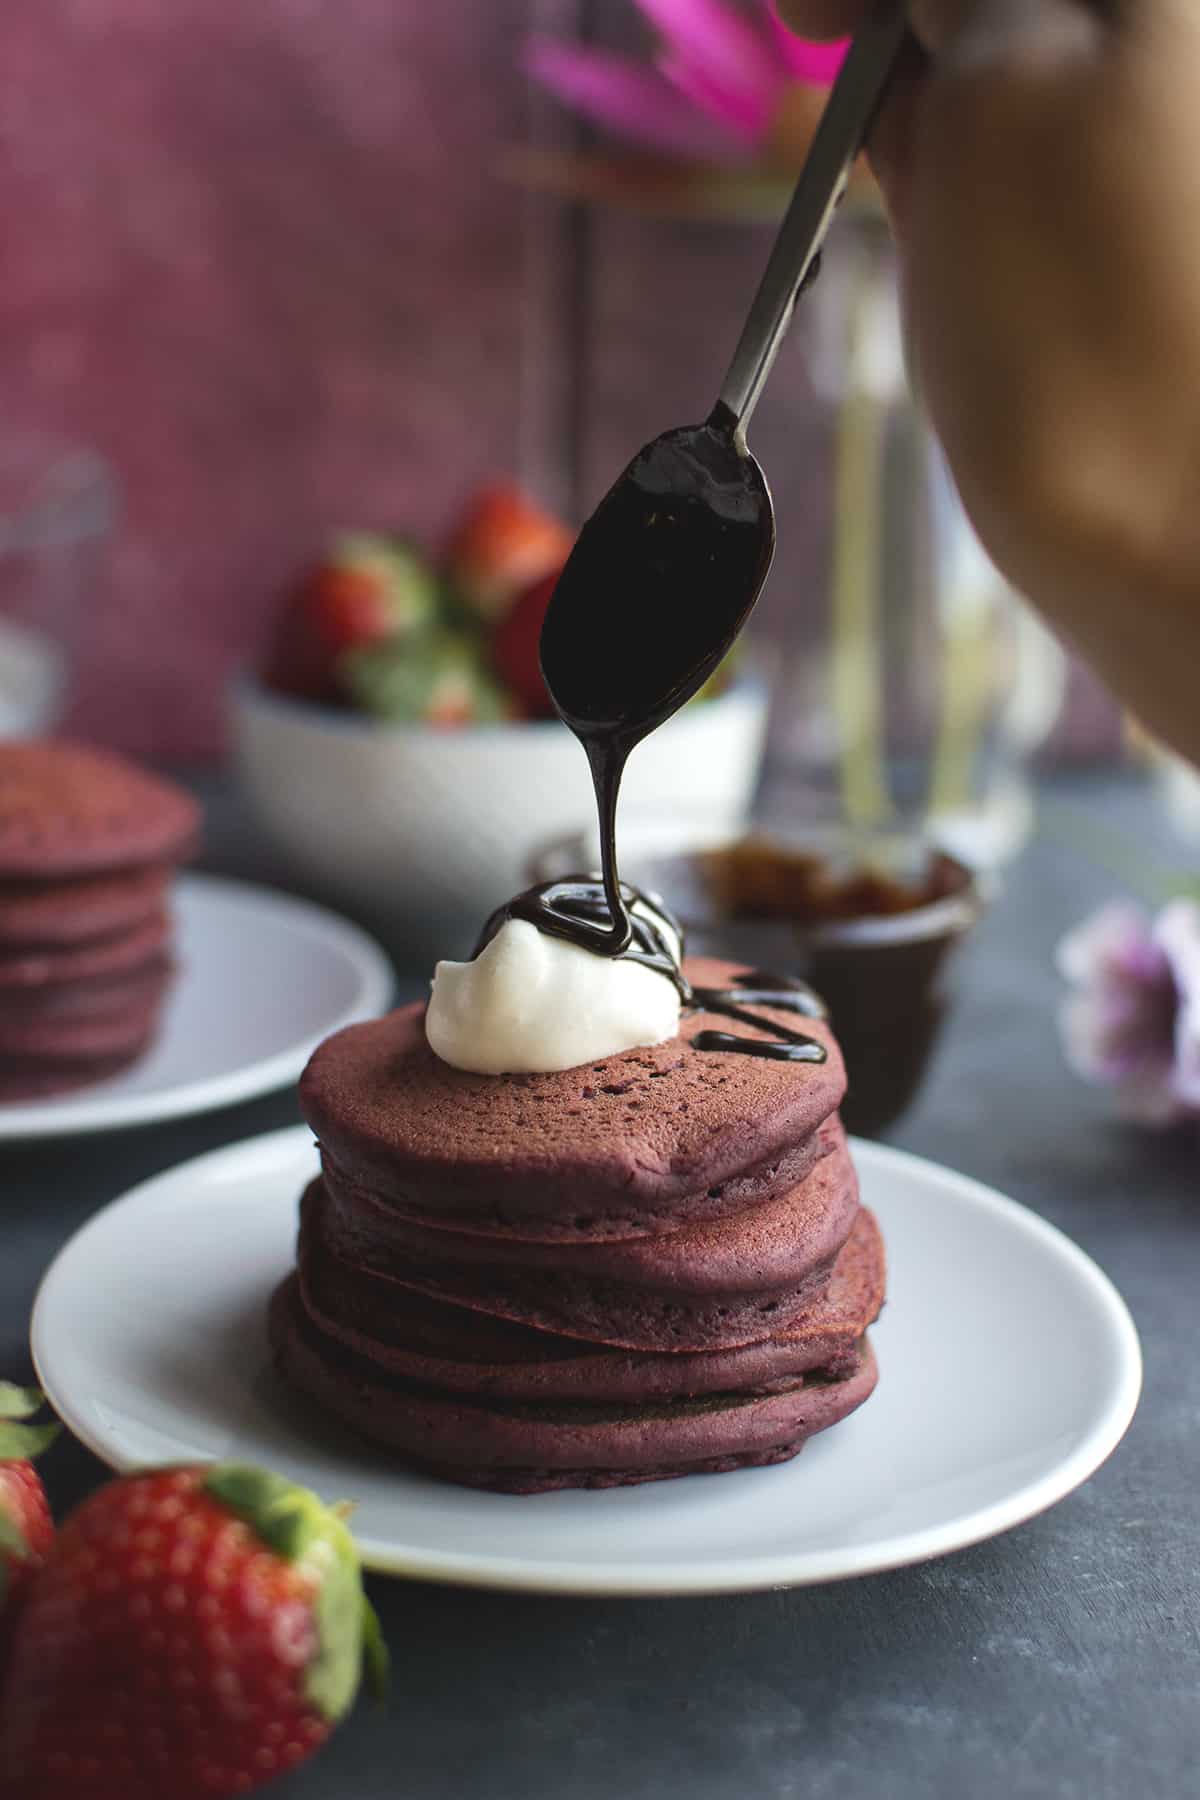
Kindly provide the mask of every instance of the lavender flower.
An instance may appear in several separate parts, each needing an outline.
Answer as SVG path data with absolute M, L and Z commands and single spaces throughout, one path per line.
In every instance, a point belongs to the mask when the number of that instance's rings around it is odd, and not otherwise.
M 1111 903 L 1062 940 L 1057 957 L 1059 970 L 1074 990 L 1060 1013 L 1063 1039 L 1069 1062 L 1084 1079 L 1112 1089 L 1120 1115 L 1139 1124 L 1164 1127 L 1200 1117 L 1200 905 L 1177 899 L 1154 918 L 1134 904 Z

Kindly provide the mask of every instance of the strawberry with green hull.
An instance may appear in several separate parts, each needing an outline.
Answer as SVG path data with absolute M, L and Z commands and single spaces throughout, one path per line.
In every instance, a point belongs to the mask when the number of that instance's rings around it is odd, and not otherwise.
M 497 484 L 479 491 L 467 504 L 439 563 L 397 537 L 359 533 L 339 538 L 325 559 L 296 586 L 286 607 L 263 676 L 268 687 L 298 699 L 342 707 L 387 724 L 454 729 L 555 716 L 540 671 L 538 648 L 542 619 L 574 539 L 567 527 L 509 484 Z M 728 680 L 728 666 L 702 691 L 701 700 L 717 694 Z
M 48 1553 L 54 1540 L 54 1527 L 46 1493 L 32 1462 L 58 1435 L 57 1423 L 37 1424 L 30 1422 L 44 1403 L 40 1392 L 0 1381 L 0 1669 L 16 1617 L 36 1571 Z
M 382 1683 L 386 1659 L 376 1621 L 363 1593 L 357 1553 L 343 1519 L 309 1492 L 270 1474 L 233 1464 L 160 1470 L 122 1478 L 93 1493 L 65 1522 L 17 1621 L 0 1713 L 0 1791 L 15 1800 L 206 1800 L 250 1791 L 309 1758 L 354 1703 L 364 1662 L 375 1684 Z
M 539 652 L 541 627 L 561 571 L 557 567 L 523 590 L 494 628 L 490 646 L 491 661 L 502 682 L 518 697 L 529 717 L 554 717 L 554 708 L 541 671 Z
M 390 723 L 427 725 L 446 728 L 503 722 L 520 714 L 515 700 L 494 680 L 473 637 L 463 632 L 439 628 L 398 644 L 386 643 L 353 652 L 344 662 L 343 677 L 347 691 L 358 711 Z
M 341 675 L 341 663 L 348 654 L 382 642 L 400 644 L 433 623 L 439 606 L 436 579 L 421 556 L 402 542 L 360 532 L 339 537 L 326 558 L 300 581 L 288 598 L 264 675 L 269 687 L 294 697 L 330 703 L 345 703 L 348 697 Z
M 448 581 L 465 611 L 488 627 L 500 619 L 523 590 L 546 575 L 560 570 L 572 548 L 573 536 L 566 526 L 509 484 L 497 484 L 478 491 L 447 542 L 443 566 Z

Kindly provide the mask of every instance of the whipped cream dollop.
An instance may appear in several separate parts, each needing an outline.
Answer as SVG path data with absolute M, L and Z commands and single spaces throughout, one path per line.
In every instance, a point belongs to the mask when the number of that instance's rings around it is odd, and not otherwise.
M 458 1069 L 483 1074 L 550 1072 L 570 1068 L 630 1049 L 658 1044 L 678 1034 L 681 1001 L 671 978 L 636 961 L 599 955 L 539 929 L 527 920 L 508 918 L 470 963 L 438 962 L 426 1017 L 426 1037 L 437 1056 Z

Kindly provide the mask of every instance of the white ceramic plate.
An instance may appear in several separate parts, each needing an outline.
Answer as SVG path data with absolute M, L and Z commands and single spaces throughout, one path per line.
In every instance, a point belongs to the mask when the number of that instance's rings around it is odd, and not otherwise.
M 293 1128 L 197 1158 L 139 1187 L 95 1217 L 61 1252 L 38 1293 L 32 1345 L 40 1381 L 71 1430 L 114 1467 L 234 1457 L 269 1464 L 330 1497 L 356 1501 L 355 1529 L 368 1564 L 398 1574 L 490 1586 L 579 1593 L 636 1594 L 743 1590 L 832 1580 L 929 1558 L 995 1534 L 1049 1507 L 1088 1477 L 1119 1443 L 1136 1406 L 1142 1373 L 1138 1339 L 1126 1307 L 1106 1277 L 1063 1235 L 1027 1210 L 970 1180 L 890 1148 L 855 1146 L 865 1196 L 884 1226 L 890 1261 L 889 1305 L 874 1334 L 882 1373 L 877 1393 L 859 1413 L 812 1441 L 790 1465 L 613 1490 L 523 1498 L 479 1493 L 399 1470 L 284 1392 L 270 1370 L 263 1326 L 268 1295 L 290 1265 L 297 1194 L 316 1166 L 309 1133 Z
M 297 1078 L 316 1043 L 339 1026 L 384 1011 L 392 990 L 392 975 L 385 954 L 366 934 L 327 910 L 273 891 L 215 877 L 190 874 L 178 881 L 175 902 L 178 967 L 158 1039 L 149 1053 L 128 1071 L 100 1084 L 42 1101 L 0 1104 L 0 1141 L 106 1130 L 210 1110 L 277 1089 Z

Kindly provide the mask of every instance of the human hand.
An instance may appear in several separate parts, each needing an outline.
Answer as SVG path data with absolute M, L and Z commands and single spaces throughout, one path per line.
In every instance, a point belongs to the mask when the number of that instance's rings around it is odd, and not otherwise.
M 1149 727 L 1200 759 L 1200 713 L 1193 676 L 1200 652 L 1200 242 L 1200 9 L 1188 0 L 1129 0 L 1120 8 L 1076 0 L 913 0 L 914 39 L 870 146 L 897 234 L 911 364 L 979 533 L 1000 567 L 1092 660 Z M 782 15 L 809 37 L 852 33 L 869 0 L 781 0 Z

